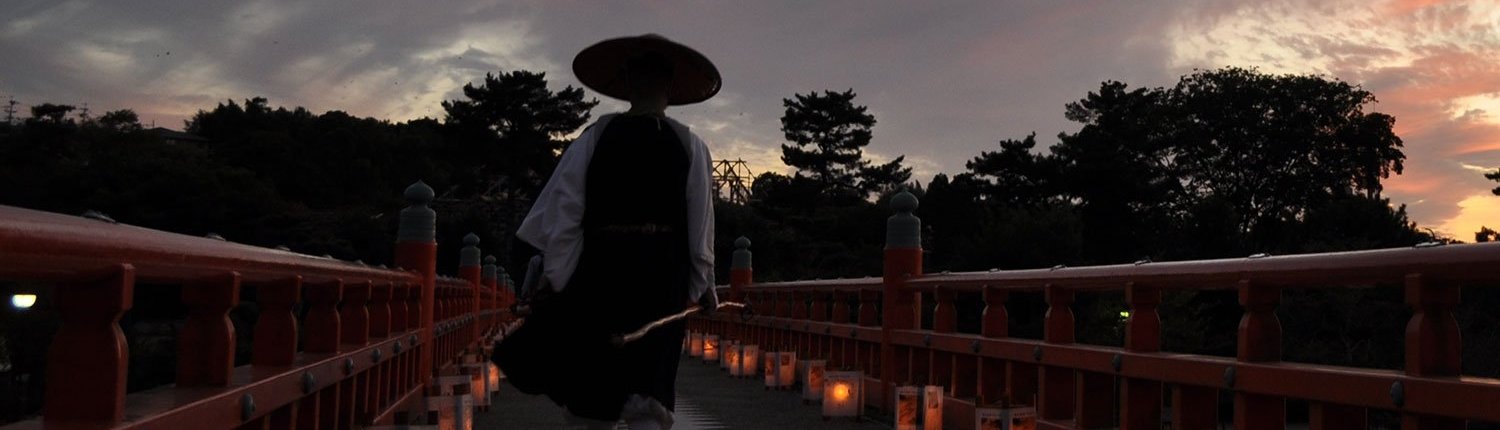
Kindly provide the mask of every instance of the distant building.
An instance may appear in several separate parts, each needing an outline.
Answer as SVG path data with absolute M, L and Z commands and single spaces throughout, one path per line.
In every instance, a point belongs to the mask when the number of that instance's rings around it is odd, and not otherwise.
M 209 140 L 200 136 L 180 131 L 173 130 L 162 127 L 158 127 L 148 130 L 152 133 L 161 138 L 163 142 L 170 144 L 200 144 L 209 142 Z

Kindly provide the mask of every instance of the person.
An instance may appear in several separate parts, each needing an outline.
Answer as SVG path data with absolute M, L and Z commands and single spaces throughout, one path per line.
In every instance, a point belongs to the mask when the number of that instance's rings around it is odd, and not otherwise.
M 607 96 L 629 101 L 629 111 L 602 116 L 570 144 L 516 235 L 541 252 L 540 292 L 549 294 L 534 301 L 525 324 L 496 347 L 495 360 L 519 391 L 546 395 L 591 428 L 612 428 L 622 419 L 633 429 L 664 429 L 672 427 L 677 367 L 685 330 L 683 321 L 672 323 L 620 348 L 610 343 L 611 337 L 680 311 L 695 302 L 710 311 L 719 303 L 712 287 L 714 262 L 711 158 L 704 141 L 683 124 L 665 115 L 667 106 L 703 102 L 717 93 L 722 81 L 715 65 L 691 48 L 654 34 L 605 40 L 582 50 L 573 61 L 574 72 L 585 86 Z

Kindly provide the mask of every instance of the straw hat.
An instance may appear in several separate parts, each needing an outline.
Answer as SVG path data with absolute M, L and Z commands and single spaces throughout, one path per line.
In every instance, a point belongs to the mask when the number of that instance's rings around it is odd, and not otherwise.
M 669 105 L 683 105 L 701 102 L 710 98 L 719 91 L 722 83 L 720 74 L 714 64 L 696 50 L 654 34 L 646 34 L 640 36 L 616 38 L 602 41 L 586 48 L 575 57 L 572 67 L 575 74 L 584 86 L 610 97 L 625 100 L 630 98 L 630 88 L 625 76 L 626 63 L 629 59 L 644 54 L 654 52 L 661 55 L 671 62 L 674 70 L 670 85 Z

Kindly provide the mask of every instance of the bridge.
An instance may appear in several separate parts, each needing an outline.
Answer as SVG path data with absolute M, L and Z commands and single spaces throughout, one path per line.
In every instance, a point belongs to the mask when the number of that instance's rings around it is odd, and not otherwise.
M 1362 429 L 1380 425 L 1373 416 L 1394 416 L 1402 429 L 1459 429 L 1500 419 L 1500 380 L 1461 375 L 1462 344 L 1455 313 L 1461 287 L 1494 285 L 1500 278 L 1500 243 L 1459 245 L 1423 244 L 1409 248 L 1286 256 L 1257 255 L 1233 259 L 962 273 L 924 273 L 916 197 L 903 193 L 892 200 L 881 277 L 756 283 L 749 239 L 736 240 L 729 286 L 719 287 L 721 297 L 749 304 L 750 311 L 693 316 L 682 360 L 680 428 L 1011 428 L 998 420 L 1049 429 L 1286 429 L 1290 401 L 1308 405 L 1308 420 L 1293 426 L 1317 429 Z M 457 277 L 438 276 L 433 190 L 419 183 L 407 189 L 394 248 L 395 269 L 134 227 L 100 216 L 78 217 L 0 206 L 0 280 L 49 283 L 60 324 L 48 354 L 42 416 L 3 429 L 176 429 L 525 428 L 564 425 L 542 399 L 514 394 L 486 362 L 489 345 L 523 320 L 510 312 L 515 288 L 490 258 L 482 259 L 473 234 L 461 246 Z M 1361 287 L 1400 288 L 1412 312 L 1406 327 L 1404 368 L 1398 371 L 1282 362 L 1282 330 L 1276 311 L 1285 289 Z M 179 334 L 175 384 L 129 393 L 126 389 L 129 351 L 118 321 L 133 305 L 136 283 L 179 285 L 188 315 Z M 1224 289 L 1237 295 L 1241 310 L 1234 358 L 1162 351 L 1162 293 Z M 1073 306 L 1079 295 L 1124 295 L 1124 343 L 1118 347 L 1078 343 Z M 1041 294 L 1046 306 L 1041 339 L 1011 337 L 1008 299 L 1020 294 Z M 236 363 L 236 330 L 227 315 L 249 291 L 260 309 L 247 363 Z M 958 306 L 983 306 L 977 330 L 959 331 Z

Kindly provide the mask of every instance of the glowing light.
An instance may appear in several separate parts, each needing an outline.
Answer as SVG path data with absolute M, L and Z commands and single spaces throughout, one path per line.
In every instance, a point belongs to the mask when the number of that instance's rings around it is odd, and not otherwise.
M 1128 311 L 1120 311 L 1118 315 L 1122 318 L 1126 318 L 1130 317 L 1130 312 Z
M 848 400 L 850 393 L 850 387 L 846 384 L 840 383 L 833 386 L 833 395 L 834 399 L 841 402 Z
M 14 308 L 19 309 L 29 309 L 35 304 L 37 297 L 33 294 L 16 294 L 11 297 L 11 302 Z

